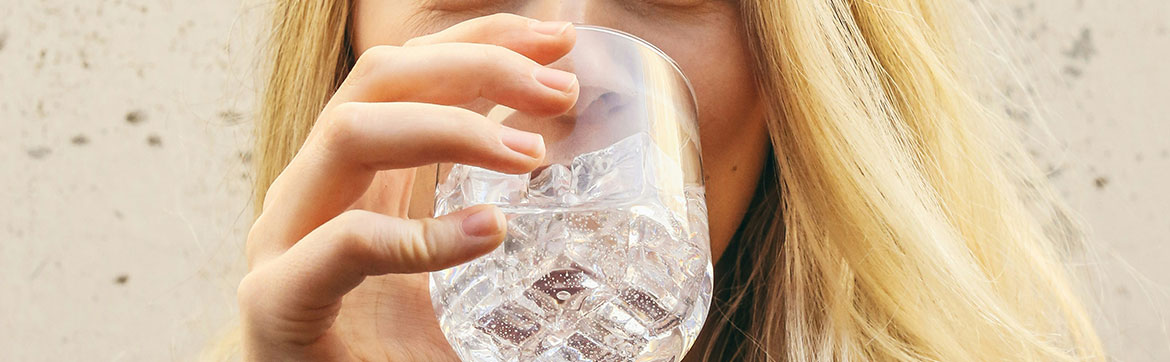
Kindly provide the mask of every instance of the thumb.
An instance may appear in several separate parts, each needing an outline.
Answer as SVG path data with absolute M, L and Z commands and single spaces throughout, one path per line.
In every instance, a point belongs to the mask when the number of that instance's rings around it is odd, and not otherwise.
M 403 219 L 361 210 L 350 210 L 327 222 L 311 232 L 281 256 L 248 274 L 239 286 L 243 308 L 250 301 L 281 304 L 255 309 L 294 311 L 314 310 L 337 303 L 343 296 L 362 282 L 366 277 L 394 273 L 415 273 L 439 270 L 468 261 L 492 250 L 505 238 L 506 220 L 498 208 L 488 205 L 479 205 L 433 219 Z
M 238 298 L 245 325 L 250 354 L 260 356 L 280 349 L 264 348 L 283 343 L 304 347 L 320 343 L 336 317 L 341 298 L 369 276 L 393 273 L 414 273 L 441 269 L 467 261 L 492 250 L 503 240 L 506 229 L 505 217 L 495 206 L 480 205 L 434 219 L 408 220 L 361 210 L 352 210 L 341 214 L 312 231 L 286 252 L 271 262 L 263 264 L 245 276 L 239 285 Z
M 382 230 L 374 234 L 382 236 L 371 243 L 370 256 L 378 262 L 373 272 L 378 274 L 393 273 L 413 273 L 439 270 L 463 263 L 491 251 L 503 241 L 506 233 L 506 217 L 497 207 L 490 205 L 478 205 L 432 219 L 416 219 L 412 220 L 392 218 L 381 225 Z

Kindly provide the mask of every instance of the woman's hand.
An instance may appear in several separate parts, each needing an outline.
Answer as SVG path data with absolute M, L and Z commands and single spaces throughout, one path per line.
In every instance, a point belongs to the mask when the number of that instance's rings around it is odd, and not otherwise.
M 442 162 L 458 162 L 516 174 L 534 169 L 545 153 L 541 136 L 508 128 L 487 119 L 479 108 L 466 106 L 482 99 L 532 113 L 551 116 L 571 109 L 579 92 L 575 76 L 543 66 L 567 54 L 576 38 L 568 23 L 543 23 L 519 16 L 499 14 L 470 20 L 434 34 L 409 40 L 403 47 L 379 46 L 364 52 L 345 81 L 321 113 L 303 147 L 269 189 L 262 212 L 248 234 L 247 251 L 250 270 L 239 286 L 238 298 L 242 314 L 246 359 L 258 361 L 317 360 L 456 360 L 440 330 L 430 303 L 426 273 L 462 263 L 492 250 L 504 239 L 506 225 L 503 215 L 493 206 L 478 206 L 433 219 L 406 219 L 415 167 Z

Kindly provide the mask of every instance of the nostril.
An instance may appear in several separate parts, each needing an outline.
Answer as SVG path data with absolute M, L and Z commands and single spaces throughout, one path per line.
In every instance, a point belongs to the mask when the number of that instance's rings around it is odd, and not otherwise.
M 603 94 L 599 97 L 600 102 L 601 100 L 605 104 L 612 104 L 616 102 L 621 96 L 615 92 L 611 91 Z
M 625 98 L 619 93 L 611 91 L 602 95 L 599 100 L 601 101 L 603 105 L 609 106 L 610 108 L 618 106 L 625 102 Z
M 596 102 L 601 111 L 600 113 L 609 116 L 617 112 L 627 104 L 630 102 L 630 96 L 613 91 L 604 94 L 599 97 Z

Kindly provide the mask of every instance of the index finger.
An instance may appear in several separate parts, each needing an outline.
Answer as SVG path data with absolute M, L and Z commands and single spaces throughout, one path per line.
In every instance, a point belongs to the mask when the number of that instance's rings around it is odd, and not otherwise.
M 541 21 L 513 14 L 499 13 L 465 21 L 435 33 L 408 40 L 403 46 L 409 47 L 454 42 L 463 42 L 499 45 L 521 54 L 543 65 L 547 65 L 566 55 L 572 48 L 575 41 L 575 30 L 568 21 Z
M 489 51 L 501 61 L 518 58 L 529 61 L 534 65 L 548 65 L 569 53 L 575 43 L 575 31 L 571 23 L 560 21 L 541 21 L 513 14 L 501 13 L 467 20 L 437 32 L 408 40 L 401 46 L 369 46 L 360 50 L 361 55 L 348 76 L 326 108 L 348 101 L 375 102 L 408 101 L 456 105 L 484 115 L 497 103 L 536 113 L 558 113 L 568 109 L 567 99 L 557 99 L 549 103 L 540 97 L 514 97 L 478 90 L 474 87 L 434 87 L 433 81 L 468 78 L 454 73 L 452 69 L 440 69 L 442 51 L 438 49 L 416 49 L 463 44 L 468 45 L 474 44 L 480 47 L 459 47 L 468 54 L 454 58 L 469 60 L 478 53 L 496 48 L 503 51 Z M 522 91 L 520 83 L 506 79 L 496 79 L 492 84 L 494 89 Z M 455 69 L 482 74 L 484 64 L 480 63 L 469 69 Z

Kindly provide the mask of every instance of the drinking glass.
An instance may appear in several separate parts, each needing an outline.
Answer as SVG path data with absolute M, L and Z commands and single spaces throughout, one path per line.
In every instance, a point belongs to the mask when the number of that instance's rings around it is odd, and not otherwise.
M 496 105 L 488 117 L 514 128 L 543 135 L 547 151 L 542 166 L 528 174 L 512 175 L 459 164 L 439 164 L 434 214 L 440 215 L 478 204 L 496 204 L 508 218 L 506 239 L 497 249 L 473 261 L 431 274 L 431 298 L 445 337 L 464 361 L 679 361 L 693 344 L 707 316 L 712 291 L 712 272 L 695 97 L 679 66 L 652 44 L 618 30 L 576 24 L 577 42 L 569 54 L 549 66 L 576 74 L 581 88 L 577 103 L 568 113 L 554 117 L 539 117 Z

